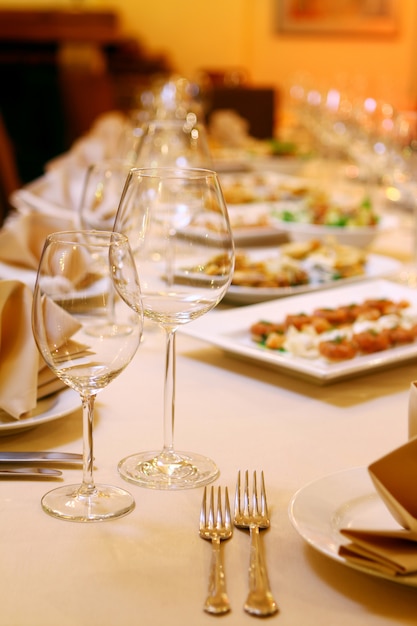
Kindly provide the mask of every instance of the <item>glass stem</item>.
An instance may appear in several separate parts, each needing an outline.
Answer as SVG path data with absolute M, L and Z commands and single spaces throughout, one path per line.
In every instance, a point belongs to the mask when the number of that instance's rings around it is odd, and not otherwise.
M 173 453 L 174 447 L 174 432 L 175 410 L 175 383 L 176 379 L 175 364 L 175 345 L 176 337 L 175 330 L 171 329 L 166 329 L 166 357 L 165 368 L 164 391 L 164 441 L 163 454 L 169 454 Z
M 82 395 L 83 429 L 83 479 L 82 484 L 79 490 L 79 494 L 87 496 L 95 493 L 96 489 L 94 482 L 93 473 L 94 456 L 93 455 L 93 424 L 94 414 L 95 394 L 89 395 Z

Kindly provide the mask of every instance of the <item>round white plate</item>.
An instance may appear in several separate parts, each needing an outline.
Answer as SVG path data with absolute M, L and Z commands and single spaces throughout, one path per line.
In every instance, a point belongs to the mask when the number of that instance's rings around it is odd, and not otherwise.
M 338 554 L 339 546 L 350 542 L 338 531 L 343 528 L 384 529 L 399 529 L 398 525 L 376 492 L 366 468 L 352 468 L 317 480 L 300 489 L 292 498 L 289 507 L 289 517 L 294 527 L 305 541 L 320 552 L 334 560 L 350 567 L 371 575 L 387 579 L 400 584 L 417 587 L 417 574 L 402 576 L 394 576 L 378 572 L 349 562 Z
M 32 412 L 30 417 L 24 418 L 17 420 L 6 413 L 0 410 L 0 436 L 15 434 L 35 427 L 48 422 L 59 419 L 67 415 L 81 407 L 80 395 L 73 390 L 68 388 L 45 398 L 39 401 L 36 408 Z

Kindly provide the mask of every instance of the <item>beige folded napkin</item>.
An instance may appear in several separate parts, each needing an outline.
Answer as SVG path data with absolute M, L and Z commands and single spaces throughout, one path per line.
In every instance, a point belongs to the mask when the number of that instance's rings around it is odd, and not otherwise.
M 0 284 L 0 408 L 15 419 L 25 418 L 35 408 L 38 400 L 66 387 L 46 364 L 39 352 L 34 339 L 31 322 L 32 294 L 30 288 L 23 283 L 13 280 L 2 280 Z M 79 327 L 75 319 L 49 300 L 43 304 L 47 309 L 46 321 L 47 331 L 59 343 L 63 328 L 66 334 L 74 334 Z M 80 352 L 86 348 L 74 342 L 70 352 Z
M 19 418 L 36 406 L 37 396 L 37 379 L 39 364 L 39 354 L 33 337 L 31 321 L 32 291 L 25 285 L 17 281 L 0 281 L 0 378 L 0 408 L 15 418 Z
M 73 222 L 67 219 L 60 217 L 55 217 L 34 212 L 34 213 L 17 214 L 13 215 L 7 220 L 0 232 L 0 261 L 17 266 L 37 270 L 44 243 L 47 236 L 53 232 L 74 228 Z
M 413 438 L 408 442 L 370 465 L 368 469 L 371 478 L 377 491 L 393 517 L 399 524 L 398 529 L 377 530 L 369 529 L 357 529 L 351 528 L 341 529 L 341 533 L 352 542 L 340 548 L 339 554 L 348 560 L 375 570 L 393 575 L 405 575 L 417 572 L 417 438 Z

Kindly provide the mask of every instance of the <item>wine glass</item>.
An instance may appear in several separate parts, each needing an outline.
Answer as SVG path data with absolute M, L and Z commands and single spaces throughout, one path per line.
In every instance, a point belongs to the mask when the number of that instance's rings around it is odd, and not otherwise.
M 157 119 L 149 121 L 144 129 L 140 144 L 137 149 L 135 167 L 169 167 L 188 168 L 192 167 L 212 169 L 213 165 L 208 142 L 205 126 L 197 122 L 195 114 L 188 114 L 187 118 L 182 120 L 168 119 Z
M 393 131 L 393 135 L 391 155 L 387 177 L 386 195 L 396 205 L 410 212 L 413 236 L 412 259 L 411 266 L 405 266 L 401 275 L 401 280 L 413 288 L 417 287 L 417 111 L 401 111 L 397 114 Z
M 82 230 L 112 231 L 118 205 L 130 167 L 127 162 L 120 160 L 110 160 L 91 164 L 86 170 L 82 188 L 81 197 L 78 208 L 78 220 Z M 109 318 L 90 330 L 101 334 L 106 333 L 113 337 L 115 332 L 122 333 L 130 333 L 130 328 L 129 324 L 117 325 L 114 316 L 115 299 L 118 294 L 111 288 L 108 295 L 109 301 L 108 312 Z
M 162 450 L 134 454 L 120 461 L 118 468 L 121 475 L 127 480 L 145 487 L 174 490 L 204 485 L 216 478 L 220 471 L 212 460 L 199 454 L 175 451 L 173 441 L 175 402 L 175 345 L 176 329 L 203 315 L 215 307 L 224 296 L 231 282 L 234 265 L 234 245 L 226 206 L 216 173 L 210 170 L 191 168 L 136 168 L 131 170 L 121 198 L 114 229 L 127 235 L 134 250 L 141 282 L 144 316 L 156 322 L 166 331 L 166 351 L 164 409 L 164 441 Z M 216 259 L 216 270 L 212 271 L 212 259 Z
M 127 514 L 134 508 L 134 500 L 130 493 L 118 487 L 94 483 L 93 474 L 93 421 L 95 396 L 125 369 L 137 351 L 142 333 L 142 312 L 139 281 L 132 253 L 126 237 L 118 233 L 79 230 L 53 233 L 47 237 L 39 264 L 33 299 L 33 332 L 38 347 L 47 364 L 63 382 L 80 393 L 83 411 L 83 477 L 81 485 L 66 485 L 48 492 L 42 499 L 42 508 L 52 516 L 66 520 L 87 522 L 107 520 Z M 109 302 L 108 293 L 116 287 L 123 295 L 128 294 L 129 306 L 121 298 L 117 299 L 113 314 L 117 324 L 124 324 L 129 317 L 129 334 L 93 334 L 90 330 L 107 318 Z M 114 282 L 108 280 L 112 275 Z
M 90 164 L 86 169 L 82 187 L 81 197 L 78 208 L 79 227 L 84 230 L 101 230 L 112 231 L 118 206 L 125 182 L 131 166 L 127 161 L 114 159 Z

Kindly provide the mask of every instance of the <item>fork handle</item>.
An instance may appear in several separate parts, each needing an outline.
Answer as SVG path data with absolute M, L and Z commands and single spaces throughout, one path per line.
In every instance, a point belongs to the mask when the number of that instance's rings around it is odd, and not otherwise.
M 278 611 L 278 607 L 273 597 L 270 587 L 265 560 L 263 555 L 260 537 L 259 527 L 255 525 L 250 525 L 250 532 L 251 543 L 250 550 L 249 577 L 249 592 L 244 605 L 244 610 L 252 615 L 261 616 L 265 616 L 274 614 Z
M 225 575 L 221 546 L 221 542 L 219 538 L 212 538 L 212 550 L 209 579 L 209 588 L 207 597 L 204 606 L 205 611 L 212 614 L 222 614 L 230 611 L 230 603 L 226 592 Z

